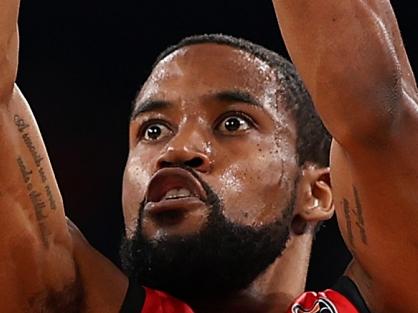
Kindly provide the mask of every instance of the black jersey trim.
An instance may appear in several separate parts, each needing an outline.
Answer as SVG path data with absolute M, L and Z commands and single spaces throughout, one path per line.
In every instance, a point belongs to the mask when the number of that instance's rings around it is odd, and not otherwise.
M 120 313 L 140 313 L 142 310 L 144 305 L 146 293 L 144 288 L 138 285 L 131 281 L 129 281 L 129 286 L 127 292 L 125 296 L 124 302 L 121 308 Z
M 359 312 L 360 313 L 371 313 L 366 304 L 360 293 L 360 292 L 355 284 L 351 279 L 346 276 L 342 276 L 333 287 L 332 289 L 338 292 L 350 300 L 351 303 L 356 307 Z

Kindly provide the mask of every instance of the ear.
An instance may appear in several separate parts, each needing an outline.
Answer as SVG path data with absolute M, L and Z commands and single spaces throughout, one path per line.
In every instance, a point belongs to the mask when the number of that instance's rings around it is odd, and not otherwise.
M 295 233 L 298 234 L 304 233 L 308 228 L 315 229 L 316 225 L 321 222 L 330 219 L 334 213 L 334 207 L 332 191 L 330 184 L 330 167 L 320 167 L 310 164 L 303 166 L 297 188 L 298 192 L 296 201 L 295 216 L 292 224 L 292 228 Z

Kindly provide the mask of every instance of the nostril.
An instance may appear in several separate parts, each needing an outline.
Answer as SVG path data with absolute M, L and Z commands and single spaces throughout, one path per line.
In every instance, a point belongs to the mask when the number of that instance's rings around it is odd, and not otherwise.
M 203 165 L 203 163 L 204 163 L 202 159 L 198 157 L 196 157 L 194 158 L 189 160 L 183 163 L 185 164 L 185 165 L 190 167 L 193 168 L 197 168 Z
M 174 161 L 165 159 L 160 159 L 157 164 L 158 169 L 168 168 L 173 167 L 178 167 L 186 166 L 190 168 L 193 168 L 197 170 L 204 170 L 205 160 L 204 158 L 198 156 L 193 158 L 183 161 L 185 160 L 178 160 Z

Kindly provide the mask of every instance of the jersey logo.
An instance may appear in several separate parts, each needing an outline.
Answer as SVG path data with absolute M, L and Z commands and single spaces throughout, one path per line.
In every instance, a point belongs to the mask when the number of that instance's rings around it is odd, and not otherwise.
M 308 308 L 305 307 L 300 304 L 294 304 L 292 307 L 291 312 L 294 313 L 338 313 L 338 311 L 335 307 L 332 302 L 327 299 L 323 298 L 320 298 L 313 303 L 313 305 Z

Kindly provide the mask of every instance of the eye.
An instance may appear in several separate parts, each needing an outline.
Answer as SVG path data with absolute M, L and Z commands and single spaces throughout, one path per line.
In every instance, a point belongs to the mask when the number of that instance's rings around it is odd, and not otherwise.
M 241 116 L 240 114 L 234 114 L 222 119 L 218 124 L 216 128 L 219 131 L 226 134 L 233 134 L 245 131 L 253 127 L 253 124 L 249 118 L 245 116 Z
M 139 133 L 141 134 L 140 139 L 151 142 L 154 141 L 158 141 L 163 139 L 170 135 L 173 132 L 166 125 L 160 122 L 155 122 L 147 125 L 143 127 L 142 131 Z

